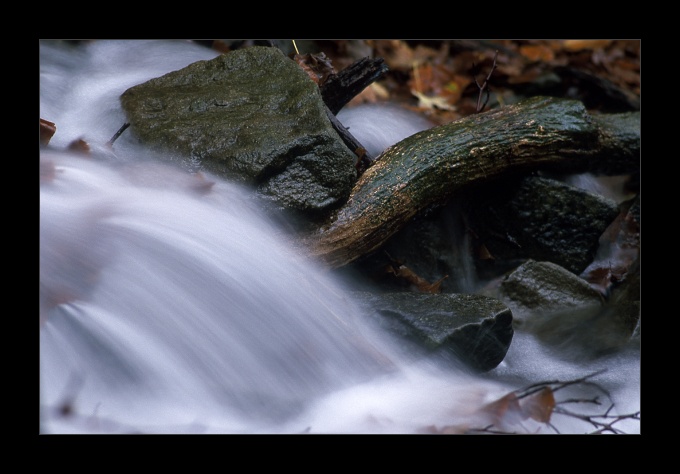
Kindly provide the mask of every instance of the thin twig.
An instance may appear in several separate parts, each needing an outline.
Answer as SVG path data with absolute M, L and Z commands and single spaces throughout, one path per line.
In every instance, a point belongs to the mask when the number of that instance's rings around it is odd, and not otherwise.
M 130 123 L 125 123 L 114 135 L 106 144 L 107 146 L 111 147 L 116 139 L 118 139 L 121 134 L 130 126 Z
M 476 110 L 477 113 L 481 112 L 487 104 L 490 96 L 488 84 L 492 74 L 496 67 L 496 63 L 498 52 L 498 50 L 496 50 L 494 55 L 492 67 L 489 73 L 482 84 L 480 85 L 476 77 L 474 79 L 475 83 L 479 89 L 479 93 Z M 482 98 L 484 92 L 486 92 L 486 99 L 483 104 L 481 104 Z

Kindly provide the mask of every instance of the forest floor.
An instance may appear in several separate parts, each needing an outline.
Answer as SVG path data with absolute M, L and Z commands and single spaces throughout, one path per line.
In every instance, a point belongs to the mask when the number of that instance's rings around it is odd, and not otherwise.
M 640 40 L 361 40 L 280 41 L 271 42 L 292 57 L 307 58 L 317 70 L 325 68 L 328 73 L 338 72 L 364 57 L 383 58 L 389 69 L 381 78 L 368 87 L 349 104 L 384 102 L 396 103 L 421 113 L 435 124 L 442 124 L 489 108 L 512 103 L 526 96 L 543 95 L 581 100 L 591 113 L 611 113 L 639 110 L 640 90 Z M 258 43 L 252 41 L 232 42 L 214 40 L 208 45 L 221 52 Z

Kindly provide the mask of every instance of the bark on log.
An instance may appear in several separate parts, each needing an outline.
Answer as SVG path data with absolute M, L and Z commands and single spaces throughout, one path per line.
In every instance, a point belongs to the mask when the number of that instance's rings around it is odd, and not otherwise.
M 358 180 L 347 203 L 332 215 L 328 222 L 302 240 L 312 254 L 332 267 L 343 266 L 377 249 L 415 215 L 429 205 L 444 201 L 463 189 L 499 178 L 506 174 L 536 170 L 555 170 L 575 173 L 589 171 L 610 175 L 631 173 L 640 169 L 640 112 L 596 116 L 589 114 L 581 102 L 556 98 L 536 97 L 513 105 L 471 116 L 415 134 L 387 149 Z

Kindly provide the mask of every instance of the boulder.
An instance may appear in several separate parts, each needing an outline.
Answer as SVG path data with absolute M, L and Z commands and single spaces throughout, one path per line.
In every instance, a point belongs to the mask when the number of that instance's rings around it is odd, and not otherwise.
M 577 308 L 587 306 L 601 306 L 603 302 L 599 292 L 593 288 L 583 279 L 554 263 L 528 260 L 505 278 L 500 285 L 500 299 L 511 308 L 517 320 L 536 311 L 547 313 L 569 308 Z
M 581 360 L 601 356 L 612 352 L 631 342 L 639 318 L 639 272 L 633 269 L 625 285 L 626 291 L 614 295 L 623 295 L 611 301 L 605 301 L 598 290 L 576 275 L 550 262 L 537 262 L 530 260 L 509 275 L 501 282 L 499 298 L 516 314 L 515 324 L 517 330 L 529 332 L 549 347 L 572 359 Z M 627 307 L 624 302 L 631 302 L 636 300 L 638 304 Z
M 552 262 L 578 275 L 592 262 L 599 245 L 600 236 L 619 214 L 616 202 L 559 181 L 535 176 L 531 176 L 516 180 L 512 180 L 495 186 L 494 192 L 481 192 L 466 200 L 467 208 L 468 224 L 488 250 L 495 260 L 529 259 Z
M 365 306 L 384 328 L 403 340 L 408 341 L 428 352 L 437 353 L 446 352 L 476 371 L 484 372 L 493 369 L 504 359 L 513 337 L 512 312 L 498 299 L 481 295 L 461 294 L 430 294 L 406 292 L 378 294 L 358 291 L 352 293 L 357 301 Z
M 164 153 L 170 160 L 178 160 L 193 170 L 205 170 L 255 187 L 260 194 L 281 208 L 300 212 L 312 217 L 322 215 L 345 202 L 357 177 L 355 165 L 356 157 L 343 143 L 329 121 L 318 87 L 298 65 L 276 48 L 253 46 L 221 55 L 211 60 L 198 61 L 186 67 L 130 88 L 121 95 L 121 103 L 130 124 L 130 132 L 141 142 Z

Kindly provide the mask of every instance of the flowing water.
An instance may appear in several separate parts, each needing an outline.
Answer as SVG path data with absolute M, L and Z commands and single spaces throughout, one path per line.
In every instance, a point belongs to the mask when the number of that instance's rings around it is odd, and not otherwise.
M 265 211 L 249 190 L 207 174 L 193 175 L 159 162 L 124 132 L 111 150 L 104 145 L 126 121 L 117 97 L 131 86 L 218 54 L 188 41 L 97 41 L 75 47 L 57 42 L 40 43 L 40 117 L 56 124 L 56 133 L 40 157 L 40 431 L 44 433 L 420 433 L 450 427 L 483 427 L 489 420 L 477 410 L 513 390 L 538 382 L 576 379 L 603 369 L 607 371 L 593 379 L 610 393 L 599 413 L 615 402 L 614 415 L 639 411 L 639 351 L 628 350 L 589 362 L 560 359 L 528 335 L 517 332 L 504 362 L 488 374 L 475 374 L 441 360 L 405 354 L 391 338 L 372 325 L 352 301 L 342 283 L 294 249 L 284 228 Z M 387 111 L 389 130 L 379 134 L 348 114 L 345 118 L 358 138 L 380 149 L 424 127 L 423 122 Z M 565 434 L 594 431 L 591 424 L 555 415 L 551 421 Z M 92 149 L 91 158 L 63 150 L 77 138 L 86 141 Z M 507 429 L 513 432 L 555 432 L 531 421 Z M 639 433 L 638 419 L 616 425 L 626 433 Z

